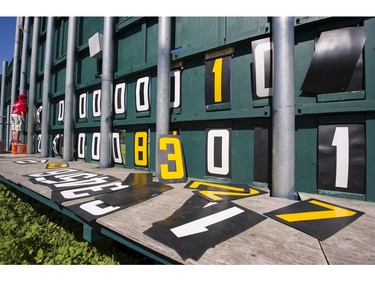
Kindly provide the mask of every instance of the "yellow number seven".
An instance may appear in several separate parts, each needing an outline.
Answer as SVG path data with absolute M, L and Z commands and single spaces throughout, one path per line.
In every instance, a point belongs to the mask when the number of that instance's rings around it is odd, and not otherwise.
M 176 170 L 172 172 L 168 170 L 168 164 L 160 164 L 160 168 L 161 176 L 162 179 L 180 179 L 184 177 L 184 172 L 182 156 L 180 141 L 179 139 L 175 138 L 160 138 L 159 144 L 160 148 L 160 150 L 167 150 L 167 144 L 172 144 L 174 152 L 173 153 L 169 153 L 167 157 L 168 161 L 174 161 L 175 163 Z
M 222 102 L 222 67 L 223 59 L 221 58 L 215 60 L 213 68 L 212 73 L 214 73 L 214 102 Z

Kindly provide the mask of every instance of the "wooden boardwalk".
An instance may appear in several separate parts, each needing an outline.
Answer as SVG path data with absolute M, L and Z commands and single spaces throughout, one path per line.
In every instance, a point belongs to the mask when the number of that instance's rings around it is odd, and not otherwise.
M 322 241 L 312 236 L 278 221 L 265 216 L 264 214 L 295 203 L 299 201 L 270 197 L 269 193 L 251 197 L 235 200 L 235 204 L 263 216 L 263 220 L 244 231 L 206 250 L 200 258 L 196 260 L 190 258 L 184 259 L 172 248 L 143 233 L 152 227 L 153 223 L 164 220 L 169 217 L 185 203 L 194 194 L 191 189 L 183 188 L 187 183 L 169 184 L 173 189 L 147 200 L 124 209 L 119 210 L 99 218 L 95 222 L 87 223 L 103 234 L 111 233 L 110 238 L 117 237 L 142 248 L 144 252 L 159 256 L 178 264 L 223 265 L 317 265 L 332 264 L 336 265 L 349 264 L 371 265 L 375 264 L 375 203 L 311 194 L 300 193 L 301 200 L 313 198 L 365 213 L 357 219 L 330 237 Z M 15 162 L 21 160 L 37 160 L 44 159 L 51 163 L 61 163 L 61 159 L 51 158 L 43 158 L 33 155 L 17 155 L 1 154 L 0 159 L 0 178 L 2 182 L 10 182 L 35 194 L 42 196 L 46 202 L 51 201 L 51 190 L 47 185 L 33 183 L 27 175 L 44 172 L 51 169 L 46 169 L 46 163 L 21 165 Z M 138 171 L 117 167 L 100 169 L 99 163 L 89 163 L 77 161 L 69 162 L 69 168 L 116 177 L 123 180 L 130 174 Z M 92 197 L 61 202 L 62 210 L 80 202 L 88 202 Z

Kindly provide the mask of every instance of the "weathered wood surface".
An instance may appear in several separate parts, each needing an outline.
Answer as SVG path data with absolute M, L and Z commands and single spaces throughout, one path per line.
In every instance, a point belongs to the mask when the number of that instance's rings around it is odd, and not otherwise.
M 365 214 L 349 225 L 331 237 L 321 242 L 309 235 L 267 217 L 266 219 L 238 235 L 219 244 L 212 248 L 208 249 L 198 261 L 191 259 L 183 260 L 175 250 L 156 241 L 143 233 L 152 226 L 152 223 L 165 219 L 182 206 L 193 194 L 191 190 L 183 188 L 185 183 L 171 184 L 173 189 L 151 199 L 107 215 L 96 220 L 98 224 L 165 256 L 183 264 L 213 264 L 220 265 L 224 264 L 237 265 L 279 265 L 315 264 L 319 265 L 330 264 L 375 264 L 375 203 L 310 194 L 301 193 L 301 199 L 317 198 L 335 204 L 365 212 Z M 46 164 L 19 165 L 13 161 L 23 159 L 43 159 L 33 155 L 16 156 L 2 155 L 0 159 L 0 175 L 16 184 L 23 186 L 47 198 L 51 199 L 51 190 L 46 186 L 32 183 L 25 175 L 45 171 Z M 262 195 L 235 200 L 236 204 L 262 215 L 266 213 L 294 203 L 297 201 L 270 197 L 269 192 Z M 69 162 L 70 168 L 73 168 L 105 175 L 111 175 L 123 180 L 131 173 L 138 172 L 136 171 L 118 167 L 100 169 L 99 163 L 87 163 L 79 161 Z M 63 202 L 62 206 L 67 206 L 92 199 L 90 198 Z M 47 158 L 49 163 L 61 162 L 61 160 L 53 158 Z

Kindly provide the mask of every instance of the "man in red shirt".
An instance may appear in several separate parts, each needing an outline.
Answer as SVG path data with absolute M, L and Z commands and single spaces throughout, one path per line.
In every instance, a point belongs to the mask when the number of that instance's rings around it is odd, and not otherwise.
M 25 115 L 28 109 L 26 102 L 26 95 L 21 93 L 18 97 L 18 101 L 13 104 L 11 115 L 11 120 L 12 138 L 12 142 L 10 143 L 14 144 L 21 143 L 19 140 L 21 131 L 22 130 L 22 126 L 25 121 Z

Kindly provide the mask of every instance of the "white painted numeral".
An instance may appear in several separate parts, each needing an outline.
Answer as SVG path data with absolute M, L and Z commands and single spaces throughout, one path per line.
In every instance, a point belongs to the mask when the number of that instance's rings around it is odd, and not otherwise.
M 348 186 L 349 162 L 349 127 L 336 127 L 334 137 L 331 145 L 336 147 L 336 178 L 335 185 L 336 187 L 347 188 Z
M 37 151 L 40 152 L 41 152 L 41 134 L 39 134 L 37 140 L 37 144 L 38 142 L 37 147 Z
M 119 83 L 121 84 L 117 84 L 115 88 L 114 100 L 115 114 L 121 114 L 125 113 L 126 108 L 125 91 L 126 87 L 126 83 Z
M 97 117 L 101 116 L 101 90 L 99 89 L 100 90 L 95 90 L 93 93 L 93 99 L 92 103 L 93 111 L 93 117 Z
M 117 207 L 109 206 L 108 206 L 104 208 L 99 207 L 99 205 L 104 203 L 103 201 L 99 200 L 95 200 L 81 205 L 80 208 L 93 215 L 97 216 L 105 214 L 111 212 L 120 208 L 121 207 L 115 206 Z
M 112 134 L 113 146 L 113 150 L 112 148 L 113 154 L 114 162 L 117 163 L 121 164 L 122 162 L 121 148 L 120 141 L 120 134 L 116 132 Z
M 79 118 L 82 119 L 87 117 L 87 109 L 86 111 L 87 103 L 87 93 L 84 93 L 79 96 Z
M 58 117 L 58 121 L 63 121 L 64 119 L 64 100 L 60 100 L 59 103 L 59 110 Z
M 36 122 L 39 124 L 43 123 L 42 122 L 42 108 L 44 107 L 40 106 L 37 110 L 36 115 Z
M 86 138 L 86 134 L 84 133 L 80 133 L 78 136 L 78 149 L 77 154 L 78 158 L 83 159 L 85 158 L 85 152 Z
M 136 108 L 138 112 L 147 111 L 148 111 L 150 107 L 149 102 L 149 80 L 151 79 L 148 76 L 140 78 L 137 80 L 136 89 Z
M 267 42 L 265 43 L 261 43 L 254 48 L 255 65 L 256 73 L 256 95 L 261 98 L 272 96 L 272 88 L 266 88 L 265 85 L 265 75 L 266 77 L 265 68 L 265 52 L 268 51 L 272 50 L 272 42 Z
M 170 104 L 170 108 L 178 108 L 180 105 L 180 99 L 181 93 L 180 89 L 181 81 L 181 73 L 180 69 L 175 69 L 170 72 L 171 79 L 174 79 L 174 89 L 171 89 L 171 96 L 173 92 L 173 99 L 171 99 Z
M 172 232 L 179 238 L 204 232 L 208 231 L 207 227 L 235 216 L 240 214 L 245 211 L 237 207 L 231 207 L 231 208 L 219 212 L 202 218 L 182 225 L 171 229 Z
M 92 159 L 95 160 L 100 160 L 100 133 L 93 133 L 92 142 Z
M 213 174 L 224 175 L 228 175 L 229 171 L 229 160 L 230 146 L 229 139 L 230 135 L 228 130 L 222 129 L 217 130 L 209 130 L 207 138 L 207 169 L 209 173 Z M 221 166 L 215 166 L 215 138 L 222 138 L 221 157 Z M 216 157 L 220 157 L 217 154 Z

